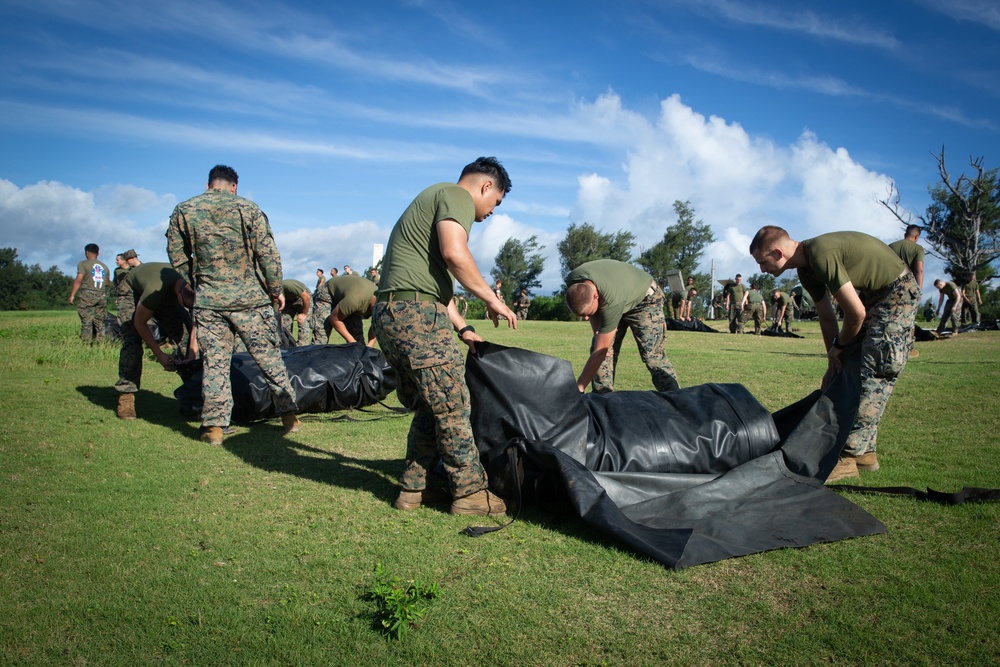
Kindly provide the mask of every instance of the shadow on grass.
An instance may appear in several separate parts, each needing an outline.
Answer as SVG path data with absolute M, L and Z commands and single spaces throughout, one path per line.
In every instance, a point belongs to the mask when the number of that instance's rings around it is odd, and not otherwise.
M 294 439 L 308 434 L 308 430 L 286 437 L 279 422 L 256 422 L 248 426 L 241 426 L 236 434 L 227 436 L 222 444 L 224 448 L 250 465 L 265 471 L 291 475 L 319 483 L 338 486 L 347 489 L 365 490 L 389 502 L 395 500 L 398 490 L 396 479 L 402 471 L 403 460 L 367 459 L 356 458 L 299 442 Z
M 136 394 L 135 401 L 137 420 L 169 428 L 186 437 L 197 439 L 199 432 L 198 424 L 192 425 L 191 421 L 180 413 L 178 401 L 172 397 L 168 397 L 154 392 L 139 390 Z M 111 386 L 100 386 L 82 385 L 77 387 L 77 391 L 93 404 L 110 412 L 114 416 L 120 393 Z

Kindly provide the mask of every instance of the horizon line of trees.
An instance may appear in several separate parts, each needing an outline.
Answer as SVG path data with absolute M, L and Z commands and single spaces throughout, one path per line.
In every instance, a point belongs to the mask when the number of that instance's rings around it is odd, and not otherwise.
M 62 273 L 60 269 L 55 265 L 44 271 L 39 264 L 29 266 L 17 259 L 17 249 L 10 247 L 0 248 L 0 310 L 6 311 L 21 310 L 48 310 L 60 308 L 73 308 L 67 302 L 73 278 Z

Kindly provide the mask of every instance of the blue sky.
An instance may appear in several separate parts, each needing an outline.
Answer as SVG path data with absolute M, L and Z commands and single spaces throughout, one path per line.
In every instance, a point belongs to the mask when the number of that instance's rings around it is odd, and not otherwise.
M 240 194 L 254 199 L 269 215 L 287 276 L 312 283 L 316 267 L 366 266 L 411 198 L 430 183 L 455 180 L 462 166 L 479 155 L 496 155 L 512 174 L 513 190 L 493 216 L 473 229 L 470 247 L 487 277 L 498 247 L 508 238 L 538 236 L 547 257 L 542 294 L 560 288 L 557 244 L 570 224 L 588 222 L 605 231 L 631 230 L 638 240 L 636 252 L 657 242 L 674 219 L 672 202 L 686 199 L 717 235 L 702 268 L 714 259 L 718 278 L 758 270 L 745 249 L 761 224 L 781 224 L 799 239 L 838 229 L 863 230 L 890 242 L 901 236 L 900 224 L 876 203 L 895 181 L 908 208 L 921 213 L 928 203 L 927 186 L 939 180 L 933 155 L 944 146 L 952 175 L 967 171 L 969 156 L 984 156 L 988 168 L 1000 163 L 1000 4 L 994 0 L 764 1 L 736 0 L 650 0 L 472 3 L 426 1 L 340 2 L 0 0 L 0 246 L 16 246 L 22 260 L 73 272 L 87 242 L 97 242 L 110 265 L 116 253 L 134 246 L 144 261 L 166 261 L 164 233 L 172 206 L 203 191 L 210 167 L 228 163 L 240 173 Z M 929 258 L 927 284 L 940 273 L 941 263 Z

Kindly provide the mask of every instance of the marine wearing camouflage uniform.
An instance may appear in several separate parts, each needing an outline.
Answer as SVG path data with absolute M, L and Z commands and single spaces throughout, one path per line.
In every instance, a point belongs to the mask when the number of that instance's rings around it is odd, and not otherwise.
M 267 216 L 252 202 L 224 189 L 211 187 L 207 191 L 178 205 L 172 213 L 167 232 L 167 252 L 172 264 L 196 290 L 195 323 L 204 363 L 202 427 L 225 427 L 230 423 L 233 401 L 230 380 L 231 359 L 235 338 L 239 337 L 258 366 L 273 397 L 277 415 L 285 416 L 297 412 L 294 393 L 278 348 L 278 330 L 273 305 L 281 295 L 282 267 Z
M 415 411 L 407 438 L 405 469 L 399 481 L 405 493 L 426 489 L 428 474 L 440 459 L 446 473 L 453 498 L 462 498 L 487 489 L 487 477 L 481 463 L 471 427 L 470 397 L 465 381 L 464 362 L 446 306 L 453 298 L 454 282 L 441 253 L 436 227 L 440 220 L 456 220 L 469 233 L 477 215 L 471 194 L 458 185 L 443 183 L 429 187 L 420 193 L 401 216 L 392 231 L 382 265 L 382 275 L 371 321 L 381 350 L 397 374 L 397 393 L 401 404 Z
M 968 319 L 970 324 L 979 324 L 981 320 L 980 309 L 980 303 L 981 297 L 979 284 L 974 274 L 965 284 L 962 289 L 963 293 L 962 312 L 961 321 L 964 325 L 968 312 Z
M 526 294 L 521 294 L 515 302 L 516 314 L 519 321 L 523 321 L 527 320 L 531 302 L 530 297 Z
M 745 334 L 745 327 L 746 315 L 744 309 L 744 299 L 747 294 L 747 288 L 744 284 L 735 282 L 729 286 L 729 324 L 730 332 L 736 334 Z
M 962 290 L 952 281 L 941 281 L 945 284 L 939 290 L 940 294 L 946 298 L 943 312 L 936 330 L 937 334 L 942 334 L 946 328 L 949 320 L 951 321 L 953 332 L 957 333 L 960 327 L 960 317 L 963 297 L 962 296 Z
M 783 322 L 785 331 L 790 332 L 793 319 L 794 303 L 792 297 L 787 293 L 779 290 L 777 298 L 772 295 L 771 301 L 773 313 L 773 323 L 776 329 L 780 330 Z
M 75 296 L 74 301 L 81 324 L 80 338 L 83 343 L 103 342 L 105 337 L 105 320 L 107 316 L 107 302 L 106 289 L 108 281 L 112 276 L 107 266 L 95 258 L 79 262 L 77 268 L 78 274 L 84 277 Z
M 333 306 L 330 313 L 335 312 L 355 342 L 365 344 L 363 319 L 371 318 L 373 309 L 371 301 L 377 287 L 374 283 L 358 274 L 349 274 L 328 280 L 325 291 L 330 298 Z M 327 337 L 331 336 L 334 330 L 333 323 L 325 320 L 324 325 Z
M 857 458 L 876 450 L 878 424 L 897 379 L 905 367 L 911 346 L 920 289 L 913 274 L 893 250 L 877 239 L 859 232 L 833 232 L 802 242 L 808 266 L 798 269 L 798 274 L 804 288 L 818 305 L 827 290 L 834 294 L 849 280 L 858 291 L 865 310 L 864 324 L 858 335 L 861 339 L 861 390 L 858 410 L 843 452 Z
M 754 333 L 757 335 L 762 335 L 762 324 L 765 319 L 765 307 L 763 297 L 757 289 L 751 288 L 748 294 L 745 312 L 745 319 L 752 317 L 754 324 Z
M 302 295 L 308 291 L 305 284 L 300 281 L 292 279 L 282 280 L 282 288 L 285 298 L 285 305 L 281 312 L 281 326 L 290 341 L 294 322 L 299 314 L 303 313 L 307 307 Z M 296 342 L 296 346 L 304 346 L 310 343 L 310 317 L 308 313 L 305 322 L 298 323 Z
M 665 296 L 662 290 L 649 274 L 631 265 L 616 260 L 602 259 L 581 264 L 566 277 L 567 285 L 587 281 L 592 282 L 600 298 L 598 310 L 592 321 L 598 324 L 590 351 L 594 352 L 597 335 L 615 332 L 614 342 L 592 381 L 592 391 L 599 393 L 612 392 L 617 363 L 626 333 L 630 328 L 636 341 L 641 359 L 649 370 L 656 391 L 670 391 L 678 388 L 676 372 L 665 354 L 665 338 L 666 325 L 664 313 Z
M 126 280 L 130 269 L 127 264 L 123 267 L 119 266 L 114 270 L 113 281 L 115 288 L 117 317 L 119 326 L 131 320 L 134 314 L 134 299 L 131 288 Z
M 327 319 L 332 311 L 333 305 L 328 287 L 329 281 L 325 281 L 321 286 L 320 284 L 314 292 L 313 299 L 311 325 L 313 337 L 313 344 L 318 344 L 320 345 L 328 343 L 328 336 L 325 325 Z
M 136 393 L 141 385 L 143 350 L 143 341 L 134 324 L 136 308 L 140 305 L 153 312 L 157 322 L 159 333 L 175 345 L 174 357 L 184 359 L 187 354 L 188 337 L 190 332 L 191 320 L 188 310 L 176 301 L 175 288 L 177 281 L 182 280 L 181 274 L 168 264 L 155 262 L 143 264 L 127 272 L 128 294 L 131 301 L 129 309 L 132 314 L 121 326 L 122 344 L 119 361 L 119 378 L 114 387 L 120 393 Z

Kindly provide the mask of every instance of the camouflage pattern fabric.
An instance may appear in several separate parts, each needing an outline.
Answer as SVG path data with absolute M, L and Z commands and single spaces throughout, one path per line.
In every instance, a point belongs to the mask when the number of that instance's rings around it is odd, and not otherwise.
M 915 319 L 920 296 L 920 289 L 912 273 L 908 272 L 885 289 L 875 293 L 861 295 L 867 314 L 862 332 L 861 385 L 860 403 L 851 432 L 845 445 L 844 452 L 855 457 L 876 450 L 877 426 L 898 377 L 904 369 L 912 343 Z
M 447 475 L 452 497 L 461 498 L 487 488 L 487 480 L 474 439 L 470 420 L 471 412 L 469 392 L 465 380 L 464 362 L 445 305 L 424 301 L 392 301 L 375 303 L 372 321 L 381 350 L 397 374 L 397 395 L 403 405 L 416 411 L 408 433 L 405 469 L 400 479 L 403 490 L 414 491 L 426 488 L 428 474 L 440 460 Z
M 969 324 L 978 324 L 981 320 L 979 300 L 979 286 L 978 281 L 973 280 L 963 285 L 963 296 L 961 321 L 964 325 L 968 317 Z
M 171 216 L 167 232 L 167 249 L 170 262 L 196 291 L 199 308 L 231 312 L 276 303 L 282 292 L 282 271 L 281 262 L 267 217 L 254 202 L 218 189 L 211 189 L 176 206 Z
M 627 330 L 631 329 L 638 346 L 640 356 L 650 373 L 656 391 L 669 391 L 678 388 L 676 374 L 664 351 L 666 324 L 664 314 L 665 297 L 661 288 L 656 286 L 653 293 L 645 298 L 634 308 L 624 314 L 618 326 L 613 345 L 592 382 L 593 391 L 599 393 L 608 392 L 613 390 L 615 372 L 622 343 Z
M 526 295 L 523 297 L 519 297 L 515 304 L 516 306 L 516 313 L 518 320 L 522 321 L 527 320 L 531 301 L 529 297 Z
M 238 336 L 259 367 L 274 400 L 276 414 L 280 416 L 298 411 L 293 390 L 278 348 L 278 332 L 274 309 L 271 305 L 233 311 L 219 311 L 195 307 L 194 311 L 198 340 L 202 350 L 204 365 L 202 390 L 203 394 L 202 422 L 205 427 L 230 425 L 233 403 L 230 377 L 230 369 L 235 340 Z
M 116 302 L 117 318 L 120 326 L 133 319 L 135 305 L 132 286 L 127 280 L 129 271 L 126 269 L 116 268 L 114 272 L 113 282 L 114 282 L 116 294 Z
M 730 300 L 729 315 L 729 327 L 731 333 L 740 334 L 745 333 L 745 328 L 746 314 L 737 299 L 733 298 Z
M 306 321 L 297 325 L 297 334 L 293 337 L 293 323 L 296 319 L 298 312 L 281 312 L 281 325 L 286 335 L 286 339 L 290 341 L 295 339 L 297 347 L 305 346 L 310 343 L 311 335 L 310 317 L 306 316 Z
M 329 337 L 326 326 L 326 321 L 332 311 L 332 302 L 315 299 L 313 303 L 312 318 L 311 326 L 313 337 L 313 344 L 328 344 Z M 322 291 L 326 292 L 325 287 Z
M 753 303 L 748 302 L 744 316 L 744 321 L 747 319 L 752 318 L 754 323 L 754 333 L 761 336 L 762 330 L 762 326 L 764 319 L 764 307 L 763 302 Z
M 144 343 L 134 325 L 133 316 L 121 324 L 122 346 L 119 359 L 119 378 L 114 388 L 121 393 L 136 393 L 141 385 L 141 380 Z M 187 345 L 191 322 L 190 316 L 185 308 L 176 304 L 172 304 L 154 311 L 159 332 L 175 346 L 174 356 L 183 360 L 187 354 Z M 132 308 L 134 313 L 134 296 L 132 296 Z
M 80 338 L 83 343 L 104 342 L 105 332 L 104 324 L 107 314 L 106 297 L 103 291 L 84 289 L 79 289 L 76 295 L 74 301 L 81 324 Z
M 950 319 L 952 330 L 957 332 L 960 327 L 960 309 L 956 307 L 957 303 L 955 298 L 948 298 L 945 302 L 941 318 L 935 332 L 941 334 L 946 328 Z

